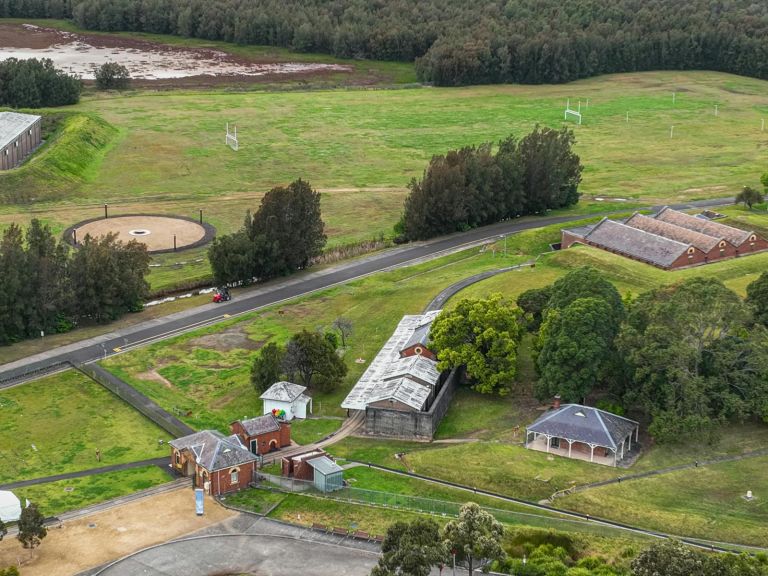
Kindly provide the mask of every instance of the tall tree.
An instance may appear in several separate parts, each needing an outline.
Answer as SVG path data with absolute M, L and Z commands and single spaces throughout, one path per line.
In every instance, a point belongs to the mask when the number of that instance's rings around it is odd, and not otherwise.
M 536 394 L 541 400 L 559 393 L 566 402 L 582 403 L 584 399 L 601 381 L 614 358 L 614 340 L 620 326 L 613 316 L 610 305 L 602 298 L 579 298 L 562 309 L 554 309 L 548 315 L 541 328 L 539 336 L 539 353 L 536 360 L 540 377 L 536 383 Z
M 268 389 L 274 383 L 282 380 L 283 368 L 283 364 L 285 357 L 285 349 L 274 342 L 270 342 L 263 347 L 254 359 L 251 368 L 251 382 L 257 392 L 261 393 Z
M 440 538 L 438 523 L 431 519 L 418 519 L 411 522 L 398 521 L 391 525 L 387 530 L 381 550 L 382 554 L 377 564 L 371 572 L 371 576 L 429 576 L 433 567 L 445 562 L 448 555 L 445 545 Z
M 576 300 L 582 298 L 601 298 L 610 306 L 613 319 L 617 324 L 624 316 L 625 312 L 621 296 L 616 288 L 594 268 L 586 266 L 572 271 L 556 281 L 552 285 L 550 298 L 547 306 L 547 310 L 564 308 Z
M 25 269 L 26 257 L 23 242 L 23 234 L 19 226 L 12 223 L 3 233 L 0 243 L 0 344 L 8 344 L 22 338 L 25 332 L 24 315 L 29 294 L 25 276 Z
M 768 326 L 768 272 L 763 272 L 759 277 L 748 285 L 746 289 L 747 296 L 746 303 L 750 305 L 754 311 L 754 317 L 755 321 L 760 323 L 765 326 Z
M 36 504 L 31 504 L 23 509 L 18 523 L 18 531 L 17 538 L 22 544 L 24 548 L 36 548 L 47 535 L 47 530 L 44 525 L 44 517 Z
M 552 291 L 552 286 L 546 286 L 541 288 L 535 288 L 527 290 L 519 295 L 516 301 L 517 305 L 524 313 L 530 330 L 534 331 L 538 330 L 543 320 L 543 314 L 549 303 Z
M 341 316 L 336 318 L 332 324 L 332 327 L 339 332 L 342 347 L 347 347 L 347 339 L 351 336 L 353 329 L 353 324 L 351 320 L 345 317 Z
M 453 309 L 444 311 L 434 320 L 430 332 L 430 345 L 435 348 L 439 359 L 438 367 L 442 370 L 464 366 L 474 389 L 479 392 L 505 394 L 510 390 L 516 374 L 517 347 L 520 339 L 519 313 L 504 300 L 500 294 L 493 294 L 486 300 L 463 298 Z
M 478 504 L 470 502 L 462 505 L 458 519 L 450 521 L 446 524 L 443 530 L 443 539 L 448 550 L 456 556 L 456 562 L 467 567 L 469 574 L 474 574 L 474 569 L 494 560 L 501 560 L 505 556 L 501 543 L 504 533 L 504 527 L 489 513 L 481 509 Z
M 750 211 L 752 209 L 753 205 L 758 204 L 763 202 L 763 195 L 757 190 L 746 185 L 736 196 L 734 200 L 735 204 L 742 204 L 749 207 Z
M 337 354 L 332 345 L 321 334 L 304 330 L 293 335 L 286 347 L 283 363 L 283 370 L 291 380 L 319 391 L 326 392 L 336 389 L 340 384 L 347 372 L 347 366 Z

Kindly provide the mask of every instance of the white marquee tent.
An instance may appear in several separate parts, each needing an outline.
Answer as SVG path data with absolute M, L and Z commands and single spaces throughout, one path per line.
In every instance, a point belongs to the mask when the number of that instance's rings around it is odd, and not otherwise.
M 21 513 L 21 504 L 18 498 L 11 491 L 0 491 L 0 519 L 4 522 L 11 522 L 19 520 Z

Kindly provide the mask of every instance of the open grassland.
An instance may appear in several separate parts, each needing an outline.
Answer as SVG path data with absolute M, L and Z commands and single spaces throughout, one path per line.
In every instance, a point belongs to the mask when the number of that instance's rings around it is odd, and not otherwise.
M 171 477 L 166 472 L 155 466 L 144 467 L 83 477 L 36 485 L 14 490 L 15 494 L 21 499 L 26 499 L 38 505 L 42 513 L 47 517 L 58 515 L 64 512 L 81 508 L 129 494 L 171 481 Z
M 480 253 L 475 249 L 445 257 L 428 263 L 379 274 L 300 299 L 291 304 L 274 307 L 108 359 L 104 365 L 196 429 L 212 427 L 224 430 L 233 419 L 261 414 L 262 404 L 249 382 L 250 364 L 257 350 L 269 341 L 284 343 L 293 333 L 302 329 L 329 329 L 334 319 L 342 315 L 352 320 L 355 329 L 345 354 L 350 371 L 338 391 L 328 394 L 313 393 L 315 414 L 321 416 L 345 416 L 339 404 L 404 314 L 420 312 L 439 290 L 472 273 L 508 264 L 520 258 L 495 258 L 489 253 Z M 299 434 L 304 426 L 322 426 L 313 424 L 298 424 Z
M 629 206 L 731 195 L 745 184 L 756 185 L 763 170 L 768 133 L 760 131 L 761 118 L 768 115 L 767 82 L 710 72 L 656 72 L 595 78 L 561 86 L 491 86 L 451 89 L 285 91 L 183 90 L 166 92 L 134 91 L 121 94 L 89 94 L 73 110 L 89 112 L 106 120 L 120 135 L 103 154 L 97 154 L 64 202 L 50 195 L 63 175 L 41 178 L 8 188 L 9 196 L 35 197 L 35 203 L 0 206 L 0 226 L 41 216 L 58 232 L 84 218 L 99 216 L 103 202 L 111 203 L 113 213 L 139 212 L 196 216 L 199 208 L 221 234 L 238 228 L 246 208 L 255 209 L 267 189 L 302 176 L 324 192 L 322 208 L 331 245 L 365 240 L 390 232 L 400 214 L 408 180 L 421 174 L 432 155 L 456 147 L 527 133 L 535 123 L 560 127 L 565 99 L 583 100 L 584 124 L 576 127 L 577 149 L 585 166 L 582 205 L 575 210 L 586 213 L 619 205 Z M 164 288 L 184 279 L 206 278 L 209 273 L 206 262 L 153 271 L 152 288 Z M 235 153 L 221 143 L 225 122 L 237 122 L 242 147 Z M 203 255 L 201 249 L 172 261 L 190 261 Z M 254 47 L 226 47 L 233 50 L 260 51 Z M 675 125 L 674 139 L 669 138 L 669 126 Z M 173 39 L 191 46 L 196 41 Z
M 69 371 L 27 384 L 0 391 L 0 483 L 40 477 L 155 457 L 167 454 L 167 448 L 158 446 L 158 439 L 169 439 L 167 434 L 101 386 L 76 371 Z M 96 459 L 96 449 L 101 450 L 101 462 Z
M 619 518 L 623 521 L 653 529 L 710 540 L 721 540 L 763 546 L 768 542 L 768 500 L 764 495 L 768 495 L 768 458 L 763 457 L 702 467 L 598 488 L 578 493 L 557 501 L 559 507 L 596 514 L 598 510 L 604 516 Z M 751 489 L 759 498 L 748 502 L 742 497 Z

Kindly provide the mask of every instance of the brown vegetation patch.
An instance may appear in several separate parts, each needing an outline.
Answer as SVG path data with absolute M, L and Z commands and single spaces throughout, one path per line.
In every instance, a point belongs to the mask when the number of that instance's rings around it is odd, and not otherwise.
M 252 350 L 258 350 L 264 345 L 265 341 L 257 341 L 250 339 L 243 326 L 235 326 L 224 331 L 200 336 L 190 340 L 186 345 L 191 348 L 205 348 L 225 352 L 237 349 Z M 215 369 L 227 368 L 223 366 Z
M 147 381 L 152 381 L 157 382 L 163 384 L 167 388 L 172 388 L 173 384 L 154 369 L 141 373 L 137 375 L 137 378 Z

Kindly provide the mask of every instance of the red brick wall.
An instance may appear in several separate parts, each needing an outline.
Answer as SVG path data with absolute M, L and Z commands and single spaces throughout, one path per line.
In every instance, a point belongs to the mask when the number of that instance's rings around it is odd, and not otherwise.
M 693 248 L 693 253 L 691 254 L 686 253 L 677 258 L 670 267 L 670 269 L 674 269 L 702 264 L 708 261 L 705 253 L 697 248 Z
M 584 244 L 586 244 L 583 239 L 562 230 L 561 237 L 561 248 L 563 249 L 570 248 L 573 244 L 578 242 Z
M 748 240 L 743 243 L 738 249 L 739 255 L 745 255 L 756 252 L 762 251 L 768 249 L 768 241 L 758 235 L 755 235 L 755 241 Z
M 432 351 L 420 344 L 415 344 L 401 351 L 401 357 L 410 357 L 414 356 L 419 355 L 429 358 L 436 361 L 436 356 Z M 417 349 L 421 351 L 420 355 L 417 352 Z
M 249 463 L 238 465 L 238 479 L 237 483 L 231 482 L 231 469 L 225 469 L 213 472 L 210 476 L 210 480 L 211 484 L 210 488 L 212 496 L 240 490 L 246 488 L 253 478 L 253 472 L 255 468 L 255 461 Z
M 725 240 L 725 246 L 721 248 L 720 246 L 716 246 L 711 250 L 707 254 L 708 262 L 712 262 L 723 259 L 730 258 L 734 257 L 738 255 L 738 251 L 736 247 L 730 243 Z
M 256 440 L 258 445 L 255 453 L 260 454 L 265 454 L 270 452 L 270 446 L 274 443 L 278 449 L 290 446 L 291 442 L 290 424 L 281 422 L 279 430 L 255 436 L 248 436 L 240 422 L 234 422 L 230 427 L 233 434 L 237 434 L 240 439 L 247 449 L 251 451 L 251 441 Z

